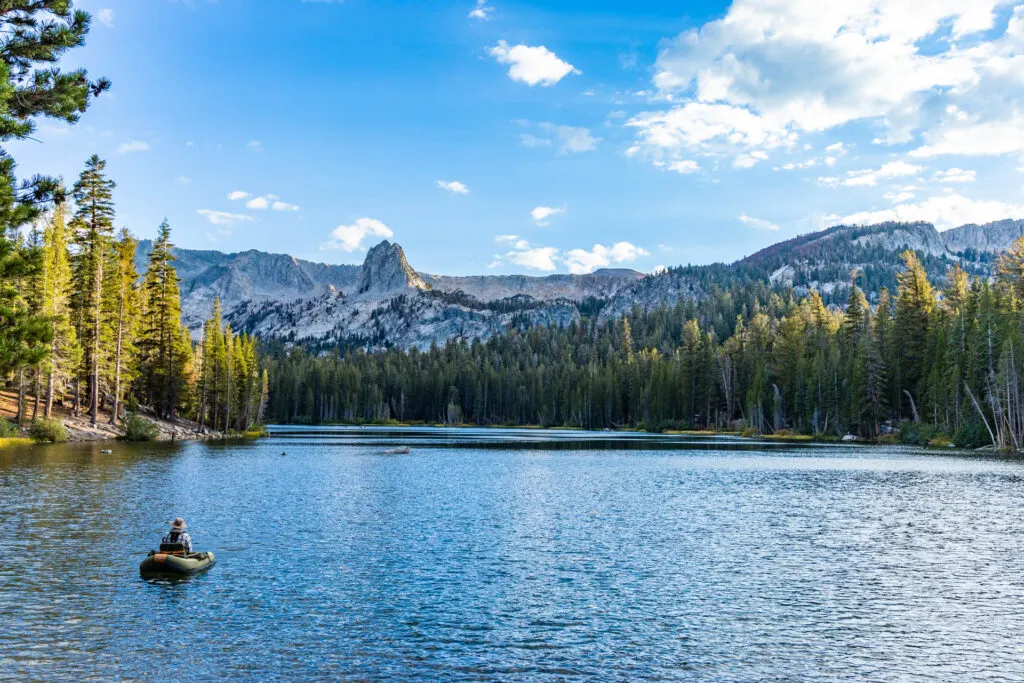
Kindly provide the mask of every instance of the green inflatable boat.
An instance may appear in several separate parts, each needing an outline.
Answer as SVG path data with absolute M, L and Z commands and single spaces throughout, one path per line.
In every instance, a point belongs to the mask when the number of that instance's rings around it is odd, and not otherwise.
M 185 576 L 192 575 L 205 571 L 214 565 L 215 561 L 214 553 L 210 552 L 186 553 L 182 544 L 161 544 L 160 550 L 150 552 L 140 565 L 140 574 L 145 577 L 152 576 Z

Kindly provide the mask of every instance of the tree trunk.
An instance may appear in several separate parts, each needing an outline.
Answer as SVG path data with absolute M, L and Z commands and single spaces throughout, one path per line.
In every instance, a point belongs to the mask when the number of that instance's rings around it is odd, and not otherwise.
M 979 415 L 982 419 L 991 438 L 993 446 L 997 445 L 996 437 L 985 415 L 973 394 L 965 379 L 964 386 L 968 395 Z
M 48 419 L 51 415 L 53 401 L 55 366 L 55 362 L 51 359 L 52 366 L 48 375 L 46 399 L 44 407 L 44 416 Z
M 40 395 L 41 385 L 39 373 L 40 373 L 39 369 L 37 368 L 34 373 L 34 399 L 32 420 L 35 421 L 38 416 L 40 404 Z
M 118 325 L 115 358 L 114 386 L 112 411 L 109 421 L 111 425 L 116 425 L 117 423 L 120 406 L 122 353 L 123 345 L 124 311 L 125 295 L 123 277 L 122 279 L 121 286 L 118 317 Z
M 903 390 L 909 401 L 912 412 L 913 418 L 915 423 L 919 423 L 920 420 L 913 397 L 908 390 Z
M 201 357 L 202 381 L 201 398 L 198 423 L 201 431 L 204 427 L 207 403 L 207 361 L 207 349 L 205 339 L 200 345 Z
M 94 336 L 92 367 L 92 389 L 90 399 L 90 422 L 94 427 L 98 421 L 100 384 L 100 341 L 101 317 L 102 277 L 103 277 L 102 254 L 97 254 L 97 263 L 94 281 L 95 308 L 94 313 Z
M 16 415 L 16 422 L 19 427 L 23 425 L 25 417 L 24 412 L 24 368 L 19 368 L 18 375 L 18 389 Z

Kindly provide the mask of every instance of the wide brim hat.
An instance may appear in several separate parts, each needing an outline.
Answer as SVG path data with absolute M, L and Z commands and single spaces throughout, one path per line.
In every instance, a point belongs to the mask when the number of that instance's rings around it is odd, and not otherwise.
M 177 518 L 169 523 L 170 527 L 175 530 L 183 530 L 188 526 L 182 518 Z

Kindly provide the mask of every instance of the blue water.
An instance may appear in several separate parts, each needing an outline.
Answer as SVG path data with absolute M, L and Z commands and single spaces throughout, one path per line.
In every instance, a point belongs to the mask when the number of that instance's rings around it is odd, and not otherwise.
M 246 443 L 129 446 L 69 445 L 0 451 L 0 678 L 22 680 L 401 679 L 806 680 L 1024 680 L 1024 528 L 1021 517 L 1024 463 L 972 455 L 857 447 L 790 446 L 723 439 L 538 431 L 304 429 Z M 208 573 L 178 583 L 140 579 L 137 564 L 177 515 L 185 517 L 199 549 L 214 551 L 219 561 Z M 411 455 L 379 455 L 395 444 L 410 444 Z

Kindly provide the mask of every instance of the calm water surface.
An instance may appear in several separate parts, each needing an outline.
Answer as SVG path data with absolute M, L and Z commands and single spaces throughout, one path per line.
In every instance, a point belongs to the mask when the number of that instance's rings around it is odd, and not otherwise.
M 15 679 L 460 679 L 909 680 L 1024 680 L 1024 463 L 909 450 L 806 446 L 568 432 L 296 429 L 254 443 L 128 446 L 72 445 L 0 451 L 0 678 Z M 219 563 L 205 575 L 174 583 L 140 580 L 137 565 L 177 514 L 186 518 L 198 549 L 215 551 Z M 410 444 L 410 456 L 381 456 L 383 447 Z

